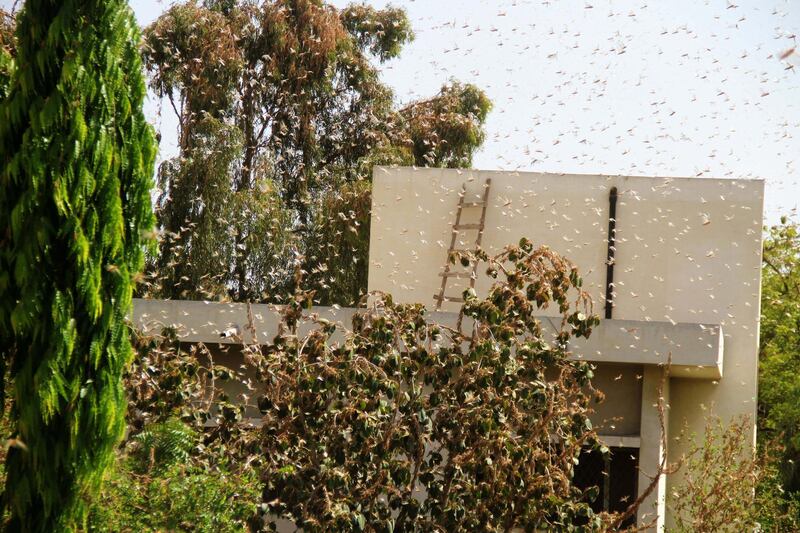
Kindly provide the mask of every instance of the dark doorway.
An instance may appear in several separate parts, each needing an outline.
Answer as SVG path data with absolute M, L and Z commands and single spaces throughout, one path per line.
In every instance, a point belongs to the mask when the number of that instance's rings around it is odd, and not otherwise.
M 595 485 L 599 489 L 597 498 L 590 505 L 595 512 L 609 511 L 614 512 L 622 512 L 636 499 L 637 491 L 639 448 L 613 447 L 605 458 L 598 450 L 587 450 L 581 453 L 579 464 L 575 467 L 574 482 L 577 487 L 585 490 Z M 635 521 L 635 516 L 626 521 L 625 526 L 632 525 Z

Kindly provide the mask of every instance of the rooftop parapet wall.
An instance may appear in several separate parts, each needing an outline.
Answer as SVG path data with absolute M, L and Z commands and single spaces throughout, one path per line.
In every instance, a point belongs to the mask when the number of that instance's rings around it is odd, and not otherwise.
M 748 180 L 569 175 L 446 169 L 377 168 L 374 174 L 369 280 L 369 289 L 391 292 L 397 301 L 430 303 L 441 282 L 438 275 L 444 265 L 461 187 L 466 186 L 468 201 L 480 198 L 486 178 L 492 178 L 482 248 L 494 253 L 525 236 L 536 245 L 546 245 L 578 264 L 586 285 L 601 308 L 605 293 L 610 188 L 618 188 L 615 254 L 615 299 L 614 318 L 719 323 L 732 320 L 712 300 L 735 300 L 757 306 L 761 240 L 763 181 Z M 459 232 L 459 245 L 469 248 L 474 241 L 473 232 Z M 463 223 L 477 222 L 478 210 L 464 214 Z M 491 280 L 480 275 L 477 289 L 487 289 Z M 742 286 L 722 294 L 725 280 Z M 736 318 L 742 321 L 758 316 L 757 308 Z M 453 303 L 446 310 L 458 309 Z

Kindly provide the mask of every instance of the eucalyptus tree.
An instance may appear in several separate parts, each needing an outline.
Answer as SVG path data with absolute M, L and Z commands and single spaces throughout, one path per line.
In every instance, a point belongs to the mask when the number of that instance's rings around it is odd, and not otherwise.
M 173 5 L 145 31 L 144 55 L 153 88 L 179 116 L 179 157 L 164 163 L 160 170 L 159 220 L 164 234 L 158 259 L 152 264 L 155 276 L 152 294 L 188 298 L 224 296 L 260 301 L 277 299 L 291 283 L 291 264 L 297 254 L 309 270 L 318 274 L 323 301 L 353 301 L 365 288 L 363 240 L 348 249 L 331 250 L 343 222 L 340 211 L 349 217 L 353 195 L 368 209 L 355 215 L 360 224 L 368 218 L 369 186 L 368 182 L 374 164 L 466 165 L 483 139 L 482 129 L 490 104 L 483 92 L 469 85 L 449 84 L 442 94 L 408 108 L 397 108 L 392 91 L 380 79 L 378 64 L 397 57 L 413 36 L 405 11 L 394 8 L 379 9 L 357 4 L 340 10 L 320 0 L 207 0 Z M 333 296 L 326 291 L 330 275 L 341 289 Z M 357 262 L 348 256 L 358 253 Z
M 124 430 L 126 400 L 121 377 L 132 355 L 126 323 L 134 282 L 144 263 L 144 244 L 154 223 L 150 195 L 156 142 L 141 110 L 146 91 L 139 52 L 139 32 L 125 0 L 27 0 L 17 20 L 16 57 L 0 109 L 0 317 L 0 344 L 13 386 L 12 445 L 7 455 L 4 500 L 8 531 L 48 532 L 81 529 L 88 495 L 98 486 Z

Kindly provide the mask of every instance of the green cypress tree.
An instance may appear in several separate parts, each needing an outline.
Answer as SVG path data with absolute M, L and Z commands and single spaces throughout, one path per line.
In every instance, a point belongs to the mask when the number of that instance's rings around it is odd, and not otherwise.
M 142 112 L 145 88 L 138 48 L 140 36 L 132 14 L 125 0 L 28 0 L 18 18 L 16 67 L 0 110 L 0 344 L 13 386 L 12 418 L 16 433 L 6 461 L 7 477 L 4 498 L 10 531 L 69 531 L 83 526 L 86 499 L 97 489 L 124 429 L 125 395 L 121 377 L 132 355 L 125 319 L 131 305 L 134 278 L 143 266 L 144 244 L 154 222 L 149 194 L 156 146 L 152 131 Z

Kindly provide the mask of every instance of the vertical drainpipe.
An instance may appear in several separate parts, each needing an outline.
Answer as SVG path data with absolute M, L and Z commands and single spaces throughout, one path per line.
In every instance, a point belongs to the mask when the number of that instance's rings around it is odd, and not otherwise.
M 608 234 L 606 281 L 605 312 L 605 319 L 612 319 L 614 303 L 613 301 L 614 295 L 613 289 L 614 283 L 615 242 L 616 240 L 616 218 L 617 188 L 612 186 L 609 195 L 609 211 Z

